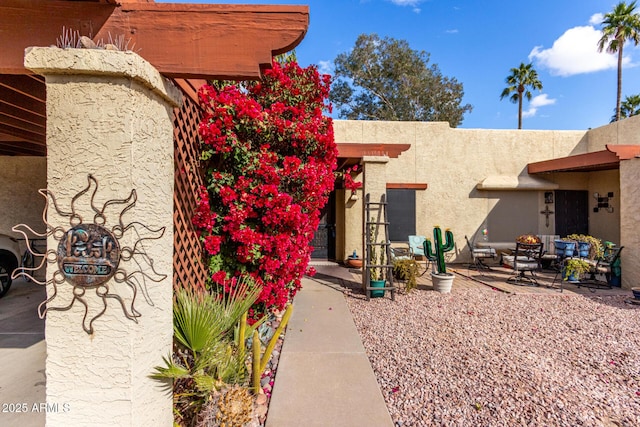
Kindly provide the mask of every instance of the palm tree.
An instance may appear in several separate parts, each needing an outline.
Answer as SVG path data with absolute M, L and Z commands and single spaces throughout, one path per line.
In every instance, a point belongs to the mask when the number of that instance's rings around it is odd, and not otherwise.
M 529 101 L 532 99 L 532 94 L 529 88 L 533 89 L 542 90 L 542 84 L 539 79 L 537 72 L 533 67 L 532 63 L 527 64 L 521 63 L 518 68 L 511 68 L 511 73 L 505 80 L 508 85 L 503 91 L 500 98 L 510 97 L 511 102 L 518 103 L 518 129 L 522 129 L 522 101 L 523 95 Z
M 624 100 L 622 101 L 620 109 L 620 119 L 628 118 L 636 115 L 640 114 L 640 94 L 636 94 L 634 95 L 626 96 Z M 611 122 L 615 122 L 616 118 L 615 113 L 612 118 Z
M 625 2 L 618 3 L 612 12 L 605 14 L 604 18 L 602 22 L 603 27 L 602 31 L 603 35 L 598 44 L 598 49 L 601 53 L 605 48 L 608 53 L 618 53 L 617 76 L 617 96 L 615 121 L 619 120 L 621 116 L 620 112 L 621 108 L 622 88 L 622 70 L 623 46 L 626 41 L 633 41 L 636 46 L 640 43 L 640 17 L 635 10 L 636 6 L 636 0 L 627 5 Z

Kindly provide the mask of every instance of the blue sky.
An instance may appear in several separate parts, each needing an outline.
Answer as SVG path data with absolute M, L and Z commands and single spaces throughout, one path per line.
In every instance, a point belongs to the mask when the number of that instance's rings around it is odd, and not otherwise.
M 331 73 L 335 56 L 351 50 L 359 34 L 370 33 L 406 40 L 412 49 L 430 52 L 430 62 L 438 65 L 443 75 L 455 78 L 464 85 L 464 102 L 473 105 L 473 111 L 464 116 L 461 128 L 509 129 L 517 127 L 517 104 L 499 98 L 511 69 L 532 61 L 543 85 L 543 91 L 534 92 L 532 102 L 524 102 L 523 129 L 582 130 L 608 124 L 613 114 L 616 97 L 616 55 L 597 52 L 597 42 L 600 37 L 602 15 L 612 10 L 617 1 L 607 0 L 539 0 L 535 1 L 419 0 L 260 0 L 228 1 L 172 0 L 178 3 L 283 4 L 309 5 L 310 11 L 310 25 L 306 36 L 296 50 L 299 63 L 303 65 L 316 64 L 321 71 Z M 627 43 L 625 47 L 625 65 L 623 69 L 623 96 L 640 93 L 640 48 Z

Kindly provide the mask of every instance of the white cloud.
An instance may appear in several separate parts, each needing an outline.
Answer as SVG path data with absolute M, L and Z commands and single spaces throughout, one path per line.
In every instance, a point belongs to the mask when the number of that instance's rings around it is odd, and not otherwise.
M 457 29 L 452 29 L 444 31 L 448 34 L 455 34 L 459 32 L 459 30 Z
M 417 6 L 425 0 L 387 0 L 394 4 L 400 6 L 408 6 L 412 7 L 413 12 L 417 13 L 421 13 L 421 9 Z
M 317 64 L 319 73 L 322 74 L 332 74 L 333 72 L 333 65 L 332 61 L 321 61 L 323 60 L 317 62 L 319 63 Z
M 392 3 L 401 6 L 410 6 L 414 7 L 418 5 L 423 0 L 390 0 Z
M 548 94 L 541 94 L 532 98 L 532 99 L 529 103 L 529 109 L 522 113 L 523 118 L 527 117 L 531 117 L 535 116 L 539 108 L 548 105 L 552 105 L 556 103 L 556 99 L 548 98 Z
M 602 22 L 604 18 L 604 14 L 600 13 L 595 13 L 597 14 L 592 15 L 590 19 L 589 20 L 589 24 L 592 25 L 601 25 Z
M 578 26 L 568 30 L 557 39 L 549 49 L 543 49 L 541 45 L 534 47 L 529 55 L 529 60 L 535 60 L 539 66 L 549 69 L 551 75 L 567 76 L 604 70 L 617 67 L 617 55 L 597 51 L 598 42 L 602 36 L 601 31 L 597 30 L 592 26 Z M 629 64 L 630 60 L 627 55 L 623 59 L 623 64 Z M 596 14 L 590 19 L 594 21 Z

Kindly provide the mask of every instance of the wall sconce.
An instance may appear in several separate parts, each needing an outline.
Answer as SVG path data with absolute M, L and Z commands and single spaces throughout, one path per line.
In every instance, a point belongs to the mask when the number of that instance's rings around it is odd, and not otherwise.
M 356 201 L 360 198 L 359 197 L 357 193 L 356 190 L 352 190 L 351 193 L 350 198 L 349 196 L 349 201 Z

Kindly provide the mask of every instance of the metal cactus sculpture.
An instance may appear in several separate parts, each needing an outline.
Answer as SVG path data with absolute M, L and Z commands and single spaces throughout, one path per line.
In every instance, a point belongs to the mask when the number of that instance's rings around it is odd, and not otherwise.
M 439 226 L 435 226 L 433 231 L 434 239 L 434 250 L 432 250 L 430 239 L 425 240 L 424 245 L 425 254 L 429 260 L 436 263 L 438 274 L 447 274 L 444 257 L 444 253 L 450 251 L 454 248 L 454 238 L 452 232 L 448 229 L 445 230 L 445 244 L 442 243 L 442 234 Z

